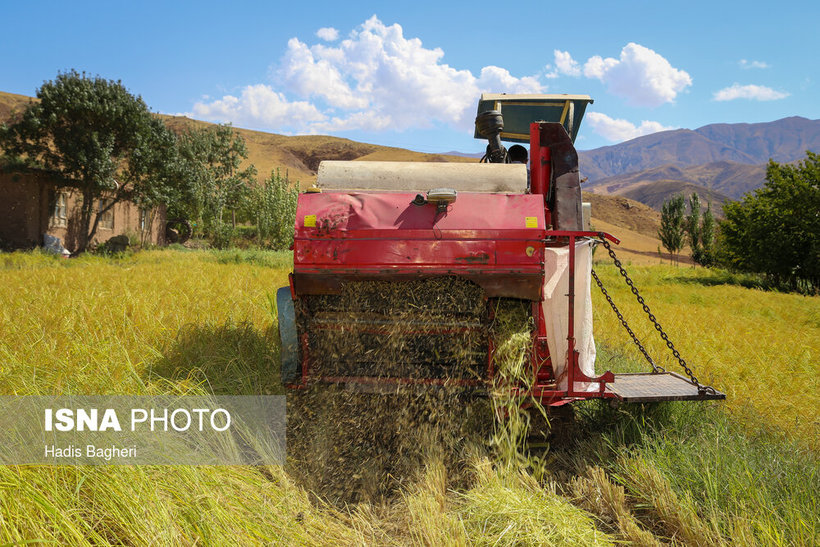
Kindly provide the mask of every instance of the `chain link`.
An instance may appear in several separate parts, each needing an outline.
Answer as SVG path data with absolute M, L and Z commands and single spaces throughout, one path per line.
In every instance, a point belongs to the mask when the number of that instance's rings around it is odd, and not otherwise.
M 715 393 L 714 388 L 700 384 L 696 377 L 665 332 L 648 306 L 623 267 L 620 261 L 616 256 L 609 242 L 602 235 L 601 242 L 607 250 L 615 265 L 619 270 L 621 275 L 652 323 L 655 329 L 672 353 L 693 383 L 697 386 L 699 393 Z M 655 370 L 657 372 L 659 367 L 656 366 L 627 324 L 622 315 L 617 309 L 593 269 L 592 274 L 605 296 L 636 344 Z
M 615 304 L 608 292 L 604 287 L 594 269 L 592 269 L 591 273 L 595 281 L 623 326 L 630 336 L 632 340 L 647 361 L 653 368 L 653 372 L 658 373 L 665 372 L 664 369 L 656 364 L 629 325 L 624 317 Z

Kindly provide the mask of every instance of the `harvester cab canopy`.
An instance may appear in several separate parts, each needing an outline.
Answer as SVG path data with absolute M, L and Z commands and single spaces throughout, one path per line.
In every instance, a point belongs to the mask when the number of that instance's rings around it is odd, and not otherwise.
M 503 119 L 503 127 L 499 135 L 503 142 L 530 143 L 530 124 L 535 121 L 552 122 L 561 123 L 574 144 L 587 105 L 594 101 L 587 95 L 547 94 L 492 94 L 486 93 L 481 95 L 476 114 L 479 116 L 486 112 L 498 112 Z M 487 139 L 486 134 L 481 133 L 477 122 L 474 137 L 478 139 Z

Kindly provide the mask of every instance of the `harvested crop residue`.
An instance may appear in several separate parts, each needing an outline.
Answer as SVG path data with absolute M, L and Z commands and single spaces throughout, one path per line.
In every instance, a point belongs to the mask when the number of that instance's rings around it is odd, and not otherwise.
M 532 382 L 529 358 L 532 324 L 529 302 L 504 299 L 485 300 L 482 289 L 464 280 L 448 277 L 408 282 L 366 282 L 346 284 L 339 295 L 308 298 L 301 321 L 311 340 L 311 370 L 327 376 L 365 377 L 370 380 L 436 378 L 444 385 L 380 386 L 376 391 L 371 384 L 349 382 L 345 385 L 317 383 L 288 395 L 288 450 L 291 473 L 305 488 L 334 503 L 391 500 L 409 483 L 418 478 L 426 463 L 436 458 L 445 466 L 448 487 L 468 488 L 471 478 L 468 462 L 491 451 L 513 466 L 529 466 L 525 448 L 530 422 L 519 397 L 510 395 L 510 386 L 528 387 Z M 495 350 L 496 377 L 492 386 L 467 387 L 455 385 L 455 381 L 485 378 L 490 336 Z
M 357 393 L 338 386 L 319 385 L 308 389 L 289 400 L 288 413 L 288 449 L 291 474 L 307 489 L 336 504 L 366 501 L 378 503 L 394 498 L 399 493 L 402 486 L 415 479 L 429 457 L 440 456 L 447 467 L 449 483 L 464 484 L 464 454 L 482 451 L 483 437 L 492 427 L 492 415 L 484 400 L 473 400 L 458 391 L 450 389 L 403 390 L 392 394 Z
M 307 333 L 309 338 L 311 374 L 324 376 L 365 377 L 375 379 L 433 378 L 440 380 L 482 378 L 486 373 L 488 339 L 487 305 L 482 289 L 471 282 L 453 277 L 438 278 L 400 282 L 368 281 L 344 284 L 339 295 L 308 296 L 299 306 L 297 315 L 301 332 Z

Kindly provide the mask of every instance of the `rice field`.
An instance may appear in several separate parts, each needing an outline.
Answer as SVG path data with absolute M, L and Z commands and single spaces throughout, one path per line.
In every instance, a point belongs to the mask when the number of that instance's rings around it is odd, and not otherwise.
M 100 468 L 35 466 L 0 466 L 0 545 L 21 543 L 169 545 L 291 544 L 304 545 L 610 545 L 615 543 L 709 545 L 815 545 L 818 541 L 817 379 L 820 349 L 820 303 L 818 299 L 747 289 L 729 276 L 687 268 L 641 267 L 629 268 L 656 315 L 700 379 L 728 393 L 726 404 L 611 408 L 593 403 L 578 406 L 579 443 L 549 451 L 534 468 L 529 457 L 503 461 L 491 447 L 463 452 L 458 471 L 466 478 L 454 486 L 454 468 L 432 448 L 395 498 L 340 507 L 323 503 L 280 467 L 183 467 L 137 466 Z M 0 254 L 0 394 L 149 394 L 166 393 L 281 394 L 273 293 L 286 282 L 291 259 L 289 253 L 163 250 L 112 259 L 88 256 L 66 261 L 35 253 Z M 641 367 L 604 299 L 594 296 L 600 369 Z M 651 335 L 619 284 L 617 271 L 603 264 L 596 269 L 639 334 Z
M 816 451 L 820 434 L 820 298 L 745 288 L 743 278 L 700 268 L 664 266 L 629 266 L 627 270 L 671 340 L 701 382 L 714 386 L 727 394 L 726 405 L 737 419 L 765 426 L 808 444 Z M 607 262 L 594 266 L 602 281 L 629 323 L 658 364 L 667 369 L 684 373 L 657 333 L 618 272 L 601 250 L 595 255 L 598 260 Z M 615 353 L 636 358 L 640 355 L 597 288 L 593 283 L 595 337 L 597 342 Z M 607 365 L 598 361 L 599 369 Z

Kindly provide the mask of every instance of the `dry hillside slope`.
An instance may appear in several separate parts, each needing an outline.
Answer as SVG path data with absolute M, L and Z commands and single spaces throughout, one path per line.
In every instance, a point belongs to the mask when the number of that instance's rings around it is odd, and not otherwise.
M 661 245 L 657 235 L 660 224 L 660 213 L 647 205 L 621 196 L 607 196 L 584 191 L 583 200 L 591 203 L 592 213 L 591 223 L 594 230 L 604 231 L 620 239 L 620 244 L 614 247 L 616 254 L 622 259 L 641 264 L 657 264 L 668 256 L 657 253 Z M 604 252 L 600 251 L 596 256 L 596 260 L 608 260 Z M 689 263 L 685 250 L 681 257 L 681 262 Z
M 322 160 L 405 161 L 450 161 L 455 162 L 476 161 L 469 158 L 420 153 L 408 150 L 358 142 L 347 139 L 322 135 L 288 136 L 245 129 L 236 128 L 237 132 L 245 139 L 248 150 L 248 162 L 256 166 L 260 181 L 267 177 L 272 170 L 278 169 L 282 172 L 287 172 L 290 179 L 299 181 L 301 186 L 308 186 L 314 181 L 319 164 Z M 181 117 L 164 116 L 168 125 L 176 132 L 181 132 L 191 127 L 206 127 L 214 124 Z
M 702 201 L 710 200 L 714 207 L 729 198 L 734 200 L 741 199 L 743 195 L 763 186 L 769 158 L 782 163 L 795 162 L 804 158 L 807 150 L 820 151 L 820 121 L 794 116 L 764 123 L 711 124 L 694 130 L 682 129 L 659 132 L 635 138 L 615 145 L 579 152 L 581 170 L 590 181 L 588 190 L 598 193 L 623 195 L 657 208 L 674 194 L 698 192 Z
M 697 193 L 700 199 L 701 205 L 704 210 L 707 202 L 711 204 L 713 212 L 719 216 L 723 216 L 722 205 L 730 199 L 726 196 L 695 184 L 684 181 L 672 180 L 662 180 L 653 182 L 638 183 L 618 193 L 623 196 L 640 202 L 658 210 L 662 209 L 663 204 L 676 194 L 683 195 L 687 200 L 692 194 Z
M 641 171 L 664 165 L 688 166 L 721 161 L 729 161 L 738 163 L 753 164 L 757 163 L 754 157 L 743 152 L 710 140 L 694 131 L 686 129 L 680 129 L 655 133 L 637 138 L 618 144 L 580 152 L 579 157 L 583 173 L 595 182 L 607 177 Z
M 756 123 L 711 124 L 694 130 L 684 129 L 665 131 L 639 137 L 618 144 L 579 152 L 582 171 L 594 182 L 612 176 L 643 171 L 666 165 L 682 167 L 695 166 L 718 162 L 727 162 L 754 165 L 765 165 L 770 158 L 780 162 L 790 162 L 804 158 L 806 150 L 820 151 L 820 121 L 795 116 L 770 122 Z
M 714 162 L 695 166 L 681 167 L 670 164 L 646 170 L 609 177 L 590 183 L 586 189 L 597 193 L 626 195 L 625 190 L 634 185 L 662 181 L 678 181 L 682 184 L 696 185 L 730 199 L 740 199 L 744 193 L 764 185 L 766 165 L 749 165 L 730 162 Z
M 596 219 L 605 221 L 611 224 L 625 228 L 637 233 L 650 237 L 657 237 L 657 231 L 660 225 L 660 213 L 647 205 L 619 196 L 606 196 L 583 191 L 583 200 L 591 203 L 593 224 Z
M 14 113 L 22 111 L 32 98 L 26 96 L 9 93 L 0 92 L 0 122 L 4 122 L 10 118 Z

